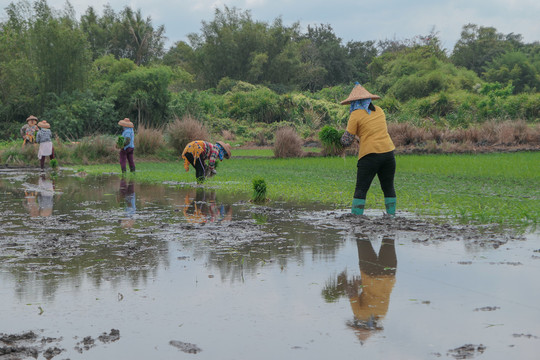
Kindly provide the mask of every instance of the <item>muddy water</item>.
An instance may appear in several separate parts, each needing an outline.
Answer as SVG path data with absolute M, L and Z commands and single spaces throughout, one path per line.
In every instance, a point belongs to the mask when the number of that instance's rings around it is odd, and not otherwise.
M 0 170 L 0 359 L 37 358 L 46 359 L 186 359 L 324 359 L 333 358 L 400 359 L 477 358 L 496 359 L 537 359 L 540 348 L 540 239 L 538 231 L 519 236 L 508 230 L 501 233 L 490 229 L 437 224 L 401 214 L 397 219 L 387 219 L 378 211 L 368 212 L 366 217 L 350 217 L 345 211 L 275 202 L 262 206 L 249 204 L 246 197 L 228 195 L 212 189 L 179 187 L 172 184 L 150 186 L 112 176 L 78 177 L 66 171 L 55 177 L 17 170 Z

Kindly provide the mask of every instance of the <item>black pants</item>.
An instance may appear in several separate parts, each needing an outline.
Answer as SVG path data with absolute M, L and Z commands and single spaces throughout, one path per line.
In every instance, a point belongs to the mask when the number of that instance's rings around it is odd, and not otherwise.
M 396 167 L 394 152 L 390 152 L 378 154 L 372 153 L 367 155 L 358 160 L 357 167 L 357 178 L 354 198 L 359 199 L 365 199 L 370 186 L 376 174 L 378 176 L 381 187 L 385 197 L 396 197 L 394 186 L 394 178 Z
M 203 164 L 204 158 L 203 160 L 200 156 L 196 161 L 194 158 L 192 154 L 190 153 L 186 153 L 185 156 L 186 158 L 195 169 L 196 171 L 196 177 L 197 181 L 203 181 L 205 177 L 205 169 Z
M 394 239 L 387 237 L 383 237 L 381 246 L 378 255 L 374 250 L 371 241 L 366 238 L 358 238 L 357 243 L 360 271 L 373 276 L 382 275 L 396 275 L 397 259 L 394 242 Z

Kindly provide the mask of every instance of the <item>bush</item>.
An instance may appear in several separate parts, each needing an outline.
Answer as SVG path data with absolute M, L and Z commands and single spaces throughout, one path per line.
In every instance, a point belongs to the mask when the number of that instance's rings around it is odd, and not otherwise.
M 285 127 L 278 129 L 275 136 L 274 149 L 273 147 L 274 156 L 279 158 L 298 157 L 303 156 L 302 142 L 299 136 L 293 128 L 289 127 Z
M 163 132 L 161 128 L 147 128 L 143 125 L 140 125 L 137 130 L 137 133 L 135 137 L 135 147 L 138 154 L 145 155 L 152 155 L 157 153 L 160 148 L 164 145 L 164 139 Z
M 210 137 L 204 125 L 192 117 L 188 115 L 181 119 L 177 118 L 167 126 L 168 144 L 173 147 L 177 153 L 182 153 L 186 145 L 192 141 L 199 140 L 209 141 Z

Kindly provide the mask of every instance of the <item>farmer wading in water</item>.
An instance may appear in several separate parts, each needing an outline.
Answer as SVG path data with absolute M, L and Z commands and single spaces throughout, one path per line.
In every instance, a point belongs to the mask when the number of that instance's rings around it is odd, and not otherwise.
M 222 160 L 224 158 L 229 159 L 231 155 L 230 144 L 219 141 L 215 144 L 200 140 L 191 142 L 186 146 L 182 154 L 182 158 L 184 159 L 184 167 L 187 172 L 190 164 L 196 169 L 196 178 L 198 183 L 202 183 L 206 177 L 211 177 L 217 173 L 215 169 L 217 159 Z M 205 160 L 208 160 L 208 164 L 205 164 Z
M 348 98 L 341 102 L 342 105 L 350 105 L 350 115 L 346 131 L 341 138 L 342 146 L 349 146 L 354 140 L 357 135 L 360 139 L 360 143 L 357 167 L 357 178 L 352 207 L 352 214 L 362 215 L 364 211 L 367 193 L 376 174 L 378 176 L 385 199 L 386 214 L 394 216 L 396 209 L 396 195 L 394 187 L 394 178 L 396 167 L 394 152 L 395 147 L 388 133 L 385 114 L 380 107 L 373 105 L 372 101 L 381 97 L 370 93 L 357 82 Z
M 121 168 L 122 173 L 125 174 L 126 172 L 126 162 L 128 163 L 131 172 L 135 172 L 134 151 L 134 126 L 128 117 L 123 119 L 119 121 L 118 124 L 123 127 L 123 132 L 121 136 L 124 137 L 124 146 L 120 149 L 119 156 L 119 160 Z
M 36 141 L 39 145 L 38 153 L 38 157 L 40 160 L 40 167 L 42 172 L 44 169 L 45 157 L 48 156 L 52 161 L 55 157 L 53 145 L 52 140 L 52 134 L 50 130 L 50 125 L 47 121 L 43 120 L 37 124 L 40 129 L 37 133 L 36 137 Z

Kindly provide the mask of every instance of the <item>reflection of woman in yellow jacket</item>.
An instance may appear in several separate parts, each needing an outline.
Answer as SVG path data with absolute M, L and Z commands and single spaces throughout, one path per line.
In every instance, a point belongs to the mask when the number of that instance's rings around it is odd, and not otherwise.
M 386 315 L 389 305 L 391 292 L 395 283 L 395 276 L 397 261 L 394 243 L 394 239 L 384 238 L 381 245 L 378 256 L 375 252 L 369 239 L 357 239 L 357 243 L 361 276 L 361 292 L 350 293 L 349 297 L 354 317 L 354 321 L 350 324 L 355 330 L 361 341 L 364 341 L 375 331 L 383 330 L 379 322 Z
M 375 252 L 369 239 L 365 238 L 358 238 L 357 244 L 361 277 L 356 276 L 349 280 L 345 271 L 338 276 L 336 288 L 328 287 L 323 291 L 335 301 L 335 295 L 347 295 L 355 318 L 347 324 L 353 328 L 359 339 L 364 343 L 373 333 L 383 329 L 381 322 L 388 310 L 392 290 L 395 283 L 395 277 L 397 262 L 394 243 L 394 239 L 388 238 L 383 238 L 378 256 Z

